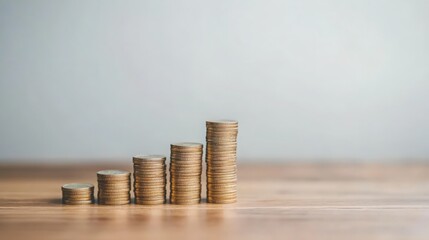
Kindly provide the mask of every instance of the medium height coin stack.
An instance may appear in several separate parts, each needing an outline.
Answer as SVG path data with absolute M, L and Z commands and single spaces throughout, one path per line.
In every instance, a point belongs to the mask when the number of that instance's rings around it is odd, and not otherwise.
M 178 143 L 176 144 L 171 144 L 170 179 L 170 201 L 174 204 L 198 204 L 201 199 L 201 183 L 202 163 L 203 145 L 199 143 Z
M 145 156 L 139 156 L 133 157 L 134 175 L 134 188 L 135 202 L 136 204 L 151 205 L 161 204 L 165 203 L 166 199 L 166 157 L 161 155 L 147 155 Z
M 230 120 L 224 120 L 220 121 L 206 121 L 206 151 L 207 173 L 207 201 L 210 203 L 234 203 L 237 199 L 237 173 L 236 154 L 237 146 L 238 122 Z
M 126 171 L 116 170 L 103 170 L 98 172 L 97 171 L 98 191 L 98 203 L 105 205 L 121 205 L 130 203 L 130 192 L 131 188 L 130 181 L 130 172 Z

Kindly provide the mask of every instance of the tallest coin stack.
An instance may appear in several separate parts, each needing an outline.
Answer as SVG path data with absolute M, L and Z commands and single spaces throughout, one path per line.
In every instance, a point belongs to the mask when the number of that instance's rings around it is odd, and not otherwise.
M 207 173 L 207 201 L 210 203 L 233 203 L 237 201 L 237 173 L 236 154 L 237 146 L 238 122 L 231 120 L 223 120 L 219 121 L 206 121 L 206 151 Z

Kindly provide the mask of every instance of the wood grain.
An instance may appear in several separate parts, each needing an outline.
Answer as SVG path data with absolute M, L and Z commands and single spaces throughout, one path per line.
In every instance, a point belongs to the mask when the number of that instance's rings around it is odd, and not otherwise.
M 425 164 L 274 164 L 244 164 L 239 166 L 239 198 L 237 204 L 217 205 L 204 203 L 192 206 L 178 206 L 169 204 L 157 206 L 128 205 L 124 206 L 65 206 L 60 203 L 61 192 L 60 185 L 70 182 L 85 182 L 96 183 L 96 170 L 114 168 L 130 170 L 131 164 L 126 163 L 117 165 L 107 164 L 93 165 L 78 163 L 71 165 L 0 165 L 0 239 L 178 239 L 429 239 L 429 165 Z

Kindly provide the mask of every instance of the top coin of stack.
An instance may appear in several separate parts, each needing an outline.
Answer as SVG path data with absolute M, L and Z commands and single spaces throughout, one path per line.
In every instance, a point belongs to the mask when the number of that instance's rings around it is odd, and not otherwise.
M 206 151 L 207 173 L 207 201 L 210 203 L 232 203 L 236 202 L 237 194 L 237 175 L 236 156 L 238 127 L 238 122 L 231 120 L 222 120 L 218 121 L 206 121 Z
M 130 174 L 128 171 L 114 170 L 103 170 L 98 172 L 97 171 L 98 189 L 98 203 L 106 205 L 119 205 L 126 204 L 130 203 Z
M 65 204 L 73 205 L 92 204 L 94 200 L 94 187 L 92 184 L 84 183 L 69 183 L 71 184 L 66 184 L 62 186 L 62 202 Z
M 145 156 L 137 156 L 133 157 L 134 173 L 134 187 L 135 203 L 138 204 L 152 205 L 161 204 L 165 203 L 166 199 L 166 164 L 165 166 L 166 157 L 159 155 L 147 155 Z
M 203 145 L 199 143 L 184 143 L 171 144 L 170 181 L 171 179 L 170 190 L 170 201 L 174 204 L 198 204 L 201 199 L 201 183 L 202 163 Z

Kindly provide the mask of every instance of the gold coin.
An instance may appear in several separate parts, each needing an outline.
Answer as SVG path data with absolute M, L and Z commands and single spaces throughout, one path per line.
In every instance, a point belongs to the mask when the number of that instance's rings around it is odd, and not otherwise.
M 235 169 L 211 169 L 206 171 L 206 176 L 214 176 L 212 177 L 219 176 L 235 176 L 237 174 L 237 170 Z
M 224 139 L 222 138 L 231 139 L 237 139 L 238 135 L 238 133 L 222 132 L 223 133 L 217 132 L 218 133 L 211 132 L 207 132 L 206 135 L 206 139 Z M 213 145 L 209 143 L 208 145 L 206 142 L 206 146 L 208 146 Z
M 105 200 L 107 201 L 102 200 L 101 202 L 99 199 L 98 204 L 101 205 L 123 205 L 130 204 L 130 200 L 124 201 L 113 201 Z
M 97 198 L 127 198 L 131 197 L 131 193 L 124 193 L 116 194 L 102 193 L 98 193 L 97 196 Z
M 226 157 L 235 158 L 237 154 L 237 152 L 235 151 L 209 151 L 206 156 L 209 157 L 213 158 L 220 157 Z
M 103 196 L 107 197 L 114 196 L 129 196 L 130 194 L 130 192 L 116 192 L 110 193 L 112 192 L 108 193 L 110 192 L 98 192 L 98 196 Z
M 93 194 L 81 195 L 66 195 L 64 194 L 62 195 L 63 199 L 89 199 L 93 197 Z
M 193 178 L 187 178 L 183 179 L 179 178 L 171 178 L 170 181 L 171 184 L 200 184 L 201 180 L 201 177 L 197 177 Z
M 182 170 L 190 169 L 188 170 L 197 169 L 201 169 L 202 167 L 202 162 L 201 162 L 197 164 L 184 164 L 186 163 L 181 164 L 175 163 L 171 163 L 170 166 L 169 170 L 173 169 L 174 170 L 179 169 L 177 170 L 184 169 Z
M 208 195 L 217 196 L 222 196 L 235 195 L 237 194 L 237 190 L 236 188 L 224 189 L 220 189 L 222 190 L 209 188 L 207 189 L 207 193 Z
M 93 202 L 93 200 L 87 200 L 77 201 L 73 201 L 63 200 L 62 203 L 68 205 L 81 205 L 92 204 Z
M 172 187 L 170 189 L 171 192 L 170 193 L 174 195 L 189 195 L 200 194 L 202 188 L 200 187 L 182 187 L 178 188 Z
M 203 152 L 203 147 L 197 149 L 191 148 L 184 148 L 180 149 L 176 148 L 171 148 L 170 153 L 170 155 L 187 156 L 195 157 L 201 155 Z
M 188 183 L 178 184 L 174 183 L 170 185 L 170 188 L 173 189 L 192 189 L 201 188 L 201 184 L 199 183 L 192 184 Z
M 230 147 L 224 146 L 209 146 L 206 148 L 206 152 L 210 151 L 211 152 L 216 152 L 218 151 L 223 152 L 232 151 L 236 152 L 237 148 L 237 146 L 228 146 Z
M 236 126 L 238 125 L 238 121 L 234 120 L 226 119 L 222 119 L 218 120 L 210 120 L 206 121 L 206 125 L 223 126 Z
M 122 194 L 129 194 L 130 192 L 130 190 L 115 191 L 103 190 L 99 190 L 97 194 L 111 195 Z
M 207 201 L 209 203 L 219 204 L 223 204 L 236 203 L 237 201 L 237 199 L 236 198 L 226 199 L 216 199 L 208 198 Z
M 202 161 L 202 154 L 197 156 L 186 156 L 174 154 L 172 154 L 170 158 L 170 165 L 171 163 L 171 162 L 188 163 L 197 163 Z
M 135 183 L 133 187 L 136 188 L 158 188 L 166 186 L 166 182 L 160 183 Z
M 65 200 L 74 201 L 78 201 L 80 200 L 85 201 L 94 199 L 94 197 L 92 196 L 88 196 L 90 197 L 64 197 L 61 199 Z
M 197 163 L 201 161 L 203 156 L 203 154 L 197 155 L 192 155 L 194 156 L 189 155 L 185 155 L 171 154 L 170 159 L 170 163 L 173 162 L 182 162 Z
M 92 192 L 67 192 L 63 191 L 62 194 L 64 196 L 78 197 L 83 196 L 81 197 L 86 196 L 90 196 L 94 193 Z
M 127 185 L 127 186 L 120 187 L 114 186 L 106 186 L 100 187 L 99 185 L 98 190 L 101 191 L 106 191 L 104 192 L 113 191 L 111 192 L 116 191 L 129 191 L 131 189 L 131 185 Z
M 176 175 L 185 176 L 192 176 L 196 175 L 197 176 L 201 175 L 202 171 L 202 167 L 189 168 L 181 167 L 183 168 L 176 167 L 172 167 L 170 170 L 170 176 L 178 176 Z
M 134 175 L 134 179 L 161 179 L 165 178 L 167 174 L 166 173 L 165 171 L 164 173 L 158 174 L 145 174 L 139 173 Z
M 65 191 L 76 192 L 81 191 L 85 192 L 89 191 L 93 191 L 94 189 L 94 185 L 87 183 L 68 183 L 70 184 L 65 184 L 62 186 L 62 190 Z
M 212 190 L 214 192 L 219 192 L 236 191 L 237 189 L 237 188 L 235 184 L 227 185 L 220 184 L 218 185 L 214 185 L 209 183 L 208 185 L 207 183 L 207 189 Z
M 120 184 L 124 185 L 128 184 L 130 181 L 130 179 L 126 180 L 116 181 L 97 181 L 98 185 L 122 185 Z
M 162 178 L 164 179 L 154 179 L 150 180 L 146 179 L 136 179 L 135 183 L 134 181 L 134 186 L 139 185 L 162 185 L 166 184 L 167 181 L 166 178 Z
M 164 161 L 155 162 L 157 161 L 141 161 L 133 162 L 133 166 L 136 167 L 161 167 L 165 165 L 166 164 L 166 160 L 162 160 Z
M 161 161 L 161 162 L 166 160 L 166 156 L 162 155 L 138 155 L 133 157 L 133 162 L 134 160 L 138 162 L 145 161 L 151 161 L 156 162 Z
M 187 201 L 171 200 L 171 204 L 182 205 L 192 205 L 199 204 L 201 200 L 195 200 Z
M 166 197 L 165 196 L 161 196 L 159 197 L 136 197 L 135 199 L 136 203 L 137 201 L 149 203 L 150 202 L 164 202 L 166 201 Z
M 154 204 L 162 204 L 166 202 L 166 198 L 154 199 L 137 198 L 135 200 L 136 204 L 149 204 L 147 205 Z
M 208 162 L 212 162 L 219 161 L 217 162 L 230 161 L 237 161 L 236 158 L 236 154 L 227 156 L 218 156 L 210 154 L 207 154 L 205 159 L 207 163 Z
M 144 200 L 163 200 L 165 199 L 165 195 L 163 194 L 161 195 L 154 195 L 140 196 L 136 196 L 135 199 Z
M 129 178 L 130 174 L 130 172 L 121 170 L 102 170 L 97 172 L 97 177 L 100 179 L 124 179 Z
M 234 169 L 211 169 L 213 168 L 206 170 L 206 176 L 226 176 L 224 175 L 231 176 L 236 176 L 237 174 L 236 168 Z
M 170 195 L 183 196 L 191 196 L 200 195 L 201 193 L 202 188 L 171 188 L 170 191 Z
M 141 163 L 137 164 L 133 164 L 134 171 L 135 170 L 136 170 L 153 171 L 160 170 L 161 172 L 164 168 L 165 169 L 166 164 L 164 163 L 160 164 L 146 163 Z
M 134 186 L 139 185 L 153 185 L 151 184 L 158 185 L 165 184 L 167 181 L 166 177 L 162 177 L 164 178 L 155 179 L 151 179 L 137 178 L 134 182 Z
M 134 166 L 134 173 L 137 172 L 148 172 L 152 173 L 164 172 L 166 168 L 166 165 L 162 165 L 164 166 Z
M 165 204 L 166 202 L 166 200 L 153 200 L 155 201 L 146 200 L 148 201 L 144 200 L 137 200 L 136 199 L 135 204 L 142 205 L 158 205 Z
M 148 171 L 150 170 L 144 169 L 146 170 L 136 169 L 134 170 L 134 174 L 132 175 L 141 175 L 145 176 L 146 175 L 151 176 L 155 176 L 164 175 L 166 172 L 166 168 L 165 168 L 161 170 Z
M 154 197 L 164 197 L 166 196 L 166 192 L 165 191 L 163 192 L 135 192 L 135 197 L 145 198 Z
M 165 198 L 166 194 L 166 192 L 157 192 L 159 193 L 151 192 L 148 193 L 144 192 L 145 193 L 141 192 L 137 192 L 136 194 L 135 192 L 135 197 L 138 198 Z
M 158 194 L 164 194 L 166 192 L 166 188 L 162 188 L 154 189 L 156 188 L 151 189 L 137 188 L 139 189 L 135 189 L 134 192 L 136 194 L 149 195 L 156 194 L 160 195 Z
M 171 144 L 171 149 L 177 150 L 180 151 L 193 151 L 198 150 L 203 148 L 203 144 L 199 143 L 191 142 L 181 142 L 179 143 Z

